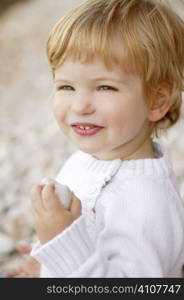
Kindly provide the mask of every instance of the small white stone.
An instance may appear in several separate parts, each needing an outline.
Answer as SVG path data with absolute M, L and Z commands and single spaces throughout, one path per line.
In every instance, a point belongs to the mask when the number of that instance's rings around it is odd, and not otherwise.
M 13 249 L 14 251 L 15 246 L 13 240 L 9 238 L 9 237 L 2 233 L 0 233 L 0 255 L 4 255 L 12 251 Z
M 55 193 L 58 197 L 62 205 L 68 210 L 71 204 L 72 197 L 72 193 L 69 188 L 65 185 L 60 184 L 60 183 L 53 179 L 48 177 L 42 179 L 41 184 L 45 184 L 54 183 L 55 185 Z

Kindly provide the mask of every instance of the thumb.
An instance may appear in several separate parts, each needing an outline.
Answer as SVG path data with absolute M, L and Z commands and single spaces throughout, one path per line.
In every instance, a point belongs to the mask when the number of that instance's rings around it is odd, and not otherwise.
M 71 206 L 71 211 L 72 213 L 76 218 L 80 216 L 81 214 L 81 201 L 76 197 L 74 193 L 73 192 L 73 196 Z

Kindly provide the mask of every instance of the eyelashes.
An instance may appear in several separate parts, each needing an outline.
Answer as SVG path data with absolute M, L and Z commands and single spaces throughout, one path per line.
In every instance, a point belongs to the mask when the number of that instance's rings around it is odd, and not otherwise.
M 67 90 L 65 91 L 70 90 L 68 91 L 73 90 L 74 90 L 73 87 L 65 85 L 66 86 L 60 86 L 56 88 L 58 91 L 61 90 Z
M 104 86 L 100 86 L 99 89 L 102 90 L 107 91 L 112 90 L 113 91 L 117 91 L 117 89 L 115 87 L 103 85 Z
M 97 90 L 102 91 L 118 91 L 118 89 L 114 87 L 106 85 L 100 85 L 102 86 L 98 86 L 97 89 Z M 60 86 L 55 89 L 58 91 L 75 91 L 75 90 L 72 86 L 66 85 L 62 86 Z

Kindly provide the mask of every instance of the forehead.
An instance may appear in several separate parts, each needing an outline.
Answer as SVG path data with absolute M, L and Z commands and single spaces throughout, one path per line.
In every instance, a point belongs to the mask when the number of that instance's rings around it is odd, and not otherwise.
M 69 73 L 70 74 L 83 71 L 84 72 L 88 73 L 93 72 L 101 72 L 108 73 L 115 72 L 116 68 L 117 70 L 116 66 L 113 66 L 111 69 L 106 66 L 100 58 L 96 58 L 90 61 L 86 62 L 82 62 L 78 60 L 75 60 L 71 58 L 72 59 L 67 59 L 64 63 L 60 64 L 55 71 L 55 75 L 60 75 L 66 73 L 66 74 Z
M 55 82 L 65 81 L 79 84 L 83 84 L 91 82 L 104 81 L 110 81 L 117 84 L 122 84 L 130 87 L 133 89 L 135 88 L 142 89 L 143 82 L 141 77 L 135 74 L 127 73 L 118 65 L 114 64 L 111 69 L 107 68 L 101 59 L 98 57 L 89 63 L 81 63 L 80 61 L 68 60 L 58 67 L 55 72 Z
M 112 63 L 111 67 L 107 67 L 104 63 L 102 59 L 98 57 L 97 57 L 91 61 L 87 63 L 83 63 L 79 61 L 71 59 L 66 60 L 65 62 L 58 66 L 56 70 L 55 71 L 55 78 L 57 78 L 63 76 L 72 76 L 70 77 L 78 76 L 79 73 L 84 74 L 85 74 L 90 77 L 93 77 L 95 73 L 95 75 L 105 77 L 108 73 L 108 76 L 126 77 L 132 75 L 127 73 L 126 74 L 125 70 L 121 67 L 114 63 L 115 64 Z

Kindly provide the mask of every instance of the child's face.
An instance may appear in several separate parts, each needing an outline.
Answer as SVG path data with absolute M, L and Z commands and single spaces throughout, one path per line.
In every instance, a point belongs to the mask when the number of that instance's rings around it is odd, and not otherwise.
M 83 64 L 69 60 L 59 67 L 55 73 L 55 85 L 56 89 L 53 106 L 54 114 L 59 125 L 64 134 L 74 143 L 76 147 L 85 152 L 92 154 L 97 158 L 106 160 L 127 157 L 135 152 L 143 143 L 147 137 L 148 122 L 147 117 L 147 108 L 143 93 L 142 81 L 138 76 L 125 73 L 115 65 L 111 71 L 107 69 L 101 60 L 96 59 L 93 63 L 87 64 Z M 101 127 L 84 131 L 83 129 L 77 129 L 75 123 L 89 123 Z

